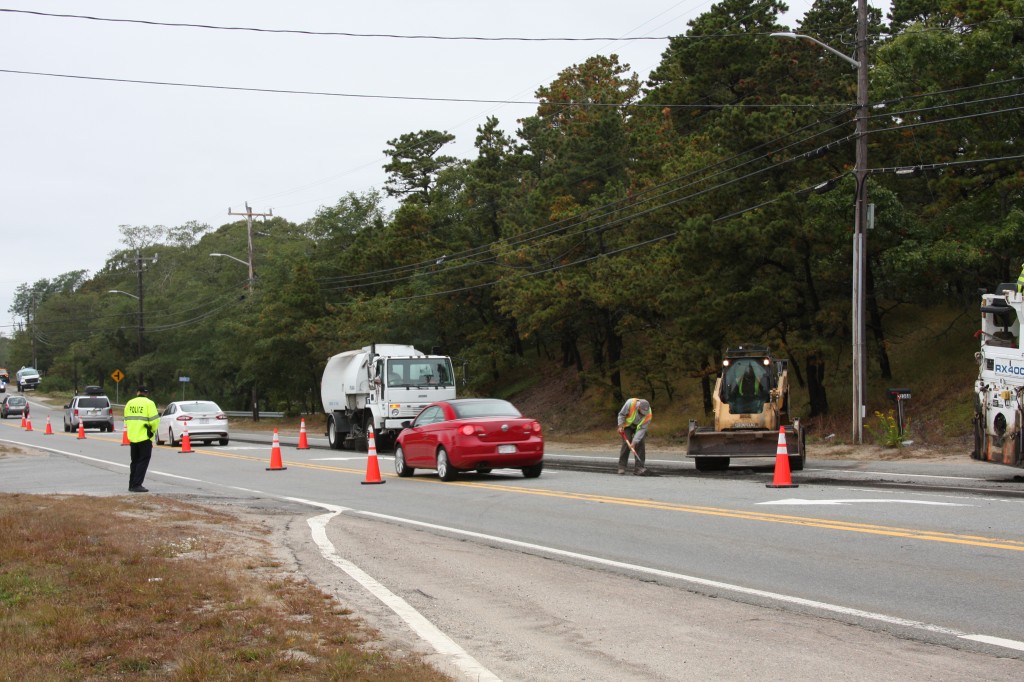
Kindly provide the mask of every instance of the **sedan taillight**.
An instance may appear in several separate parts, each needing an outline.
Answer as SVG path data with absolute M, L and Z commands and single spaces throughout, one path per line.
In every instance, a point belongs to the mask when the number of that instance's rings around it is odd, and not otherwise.
M 176 418 L 177 422 L 178 421 L 186 422 L 192 420 L 192 417 L 189 415 L 181 415 Z
M 466 436 L 470 436 L 474 434 L 476 430 L 472 425 L 467 424 L 462 426 L 459 430 L 461 434 Z
M 223 414 L 218 414 L 217 416 L 216 414 L 216 419 L 221 420 L 226 420 L 227 418 L 227 416 Z

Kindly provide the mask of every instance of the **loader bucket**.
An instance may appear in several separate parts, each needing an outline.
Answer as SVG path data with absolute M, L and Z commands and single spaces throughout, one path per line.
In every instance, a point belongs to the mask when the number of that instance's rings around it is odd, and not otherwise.
M 715 431 L 710 428 L 695 428 L 688 433 L 687 456 L 736 457 L 775 457 L 778 449 L 778 430 L 745 430 Z M 803 449 L 796 431 L 790 427 L 785 428 L 788 455 L 797 456 Z

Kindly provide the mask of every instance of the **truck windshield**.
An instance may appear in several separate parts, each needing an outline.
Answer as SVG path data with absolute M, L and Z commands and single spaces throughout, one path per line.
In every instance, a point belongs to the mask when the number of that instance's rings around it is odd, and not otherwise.
M 450 387 L 454 386 L 454 378 L 450 360 L 446 358 L 410 358 L 406 359 L 392 359 L 387 362 L 387 384 L 392 387 L 422 387 L 427 386 Z

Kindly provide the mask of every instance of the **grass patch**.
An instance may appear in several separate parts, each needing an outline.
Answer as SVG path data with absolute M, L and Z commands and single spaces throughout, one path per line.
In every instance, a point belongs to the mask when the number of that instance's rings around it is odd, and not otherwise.
M 226 514 L 166 498 L 101 498 L 74 496 L 0 495 L 0 667 L 6 680 L 166 679 L 171 680 L 450 680 L 415 657 L 391 657 L 374 648 L 376 634 L 355 619 L 330 596 L 283 573 L 267 545 L 264 530 Z

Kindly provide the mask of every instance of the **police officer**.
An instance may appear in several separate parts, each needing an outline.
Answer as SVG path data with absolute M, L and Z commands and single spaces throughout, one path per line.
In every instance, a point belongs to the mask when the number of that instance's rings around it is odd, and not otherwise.
M 155 403 L 148 398 L 149 390 L 144 384 L 137 387 L 137 396 L 129 401 L 124 408 L 124 419 L 130 445 L 130 461 L 129 492 L 148 492 L 143 483 L 151 457 L 153 445 L 152 441 L 159 425 L 159 415 Z
M 646 399 L 630 398 L 624 403 L 617 416 L 618 432 L 624 437 L 621 445 L 617 473 L 620 475 L 625 474 L 630 452 L 634 454 L 635 462 L 634 475 L 643 476 L 651 475 L 649 470 L 645 468 L 645 437 L 652 418 L 652 411 L 649 403 Z

